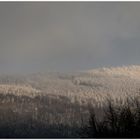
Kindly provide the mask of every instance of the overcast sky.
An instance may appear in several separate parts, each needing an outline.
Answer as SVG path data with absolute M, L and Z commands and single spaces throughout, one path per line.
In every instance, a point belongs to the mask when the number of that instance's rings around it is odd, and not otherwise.
M 140 3 L 110 2 L 49 2 L 39 3 L 5 2 L 6 3 L 1 2 L 0 5 L 0 73 L 30 73 L 51 71 L 64 72 L 69 72 L 90 69 L 99 67 L 118 66 L 135 64 L 140 65 Z

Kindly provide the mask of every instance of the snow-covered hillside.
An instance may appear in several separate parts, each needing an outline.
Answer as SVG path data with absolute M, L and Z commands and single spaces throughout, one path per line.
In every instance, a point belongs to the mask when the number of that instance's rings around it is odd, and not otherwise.
M 4 94 L 5 95 L 10 94 L 18 96 L 25 96 L 32 97 L 32 98 L 39 95 L 40 91 L 33 88 L 29 85 L 18 85 L 10 84 L 12 85 L 8 84 L 0 84 L 0 94 Z
M 136 97 L 138 98 L 140 94 L 140 66 L 122 66 L 124 67 L 119 67 L 103 68 L 90 70 L 72 74 L 48 73 L 50 74 L 35 74 L 22 77 L 22 76 L 17 78 L 15 77 L 5 77 L 0 78 L 0 92 L 6 93 L 8 93 L 10 88 L 10 93 L 14 92 L 14 95 L 17 91 L 17 95 L 21 95 L 23 93 L 28 96 L 30 96 L 30 94 L 35 95 L 40 95 L 44 96 L 47 95 L 55 97 L 59 99 L 59 96 L 63 96 L 71 100 L 71 102 L 78 102 L 83 105 L 86 104 L 91 103 L 97 106 L 101 106 L 105 103 L 107 98 L 113 98 L 111 99 L 117 103 L 122 99 L 122 103 L 127 97 L 135 98 Z M 24 85 L 29 85 L 28 87 Z M 18 83 L 20 83 L 20 87 L 19 85 Z
M 138 65 L 134 65 L 130 66 L 127 66 L 117 67 L 103 68 L 91 70 L 90 70 L 86 72 L 92 75 L 106 75 L 110 76 L 108 75 L 113 76 L 128 76 L 132 78 L 139 78 L 140 76 L 140 66 Z

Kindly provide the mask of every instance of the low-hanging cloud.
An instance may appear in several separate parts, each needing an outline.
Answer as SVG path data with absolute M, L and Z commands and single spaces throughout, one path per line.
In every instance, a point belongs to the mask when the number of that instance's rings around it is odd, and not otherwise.
M 0 52 L 0 73 L 30 73 L 34 72 L 57 71 L 75 71 L 89 69 L 98 67 L 107 66 L 139 64 L 139 56 L 138 52 L 140 51 L 140 41 L 138 41 L 140 37 L 140 31 L 138 30 L 140 27 L 140 3 L 132 2 L 83 2 L 40 2 L 36 3 L 30 2 L 29 3 L 23 2 L 15 2 L 13 3 L 9 2 L 7 3 L 0 3 Z

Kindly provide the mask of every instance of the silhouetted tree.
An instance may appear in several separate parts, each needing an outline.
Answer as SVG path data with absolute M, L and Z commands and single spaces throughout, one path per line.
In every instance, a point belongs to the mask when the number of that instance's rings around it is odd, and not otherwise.
M 82 130 L 82 136 L 80 137 L 95 138 L 140 138 L 140 102 L 136 99 L 134 100 L 133 101 L 133 106 L 131 102 L 126 102 L 125 105 L 119 105 L 115 106 L 111 101 L 108 101 L 108 104 L 106 109 L 104 109 L 104 115 L 102 119 L 98 119 L 93 107 L 92 112 L 90 109 L 90 115 L 88 123 L 88 125 L 83 127 Z

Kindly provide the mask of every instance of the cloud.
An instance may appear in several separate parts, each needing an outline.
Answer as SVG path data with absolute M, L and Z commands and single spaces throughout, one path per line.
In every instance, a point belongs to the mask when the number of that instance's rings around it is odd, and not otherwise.
M 12 72 L 26 73 L 30 72 L 53 71 L 51 70 L 60 71 L 72 71 L 95 68 L 101 66 L 129 64 L 139 63 L 139 57 L 137 52 L 139 51 L 139 41 L 140 33 L 139 29 L 140 25 L 140 4 L 133 2 L 129 3 L 111 2 L 74 2 L 64 2 L 60 3 L 56 2 L 52 3 L 44 2 L 46 3 L 17 3 L 9 3 L 0 3 L 0 20 L 1 18 L 0 27 L 0 64 L 1 72 L 14 73 Z

